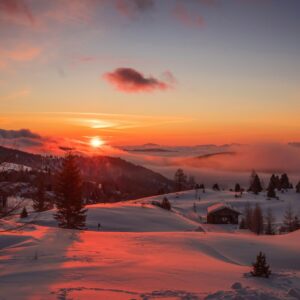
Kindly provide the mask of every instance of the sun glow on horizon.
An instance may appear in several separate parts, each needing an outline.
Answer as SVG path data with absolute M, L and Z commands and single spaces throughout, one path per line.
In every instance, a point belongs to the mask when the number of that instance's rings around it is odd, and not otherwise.
M 94 148 L 98 148 L 104 145 L 106 143 L 99 137 L 97 136 L 90 139 L 90 145 Z

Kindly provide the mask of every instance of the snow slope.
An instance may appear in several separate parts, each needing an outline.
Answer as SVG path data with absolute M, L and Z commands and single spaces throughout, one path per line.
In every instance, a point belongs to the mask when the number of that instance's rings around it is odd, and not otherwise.
M 300 231 L 285 235 L 269 236 L 258 236 L 246 231 L 240 231 L 233 227 L 202 224 L 199 217 L 203 218 L 207 208 L 214 203 L 223 201 L 242 210 L 247 201 L 260 202 L 264 209 L 271 206 L 278 219 L 281 218 L 287 205 L 292 204 L 295 210 L 299 208 L 298 194 L 290 192 L 280 196 L 281 200 L 266 200 L 264 196 L 245 195 L 237 200 L 231 192 L 216 192 L 208 190 L 199 200 L 195 200 L 195 191 L 167 195 L 173 205 L 172 213 L 150 205 L 153 200 L 162 200 L 162 195 L 123 203 L 90 205 L 88 214 L 87 223 L 88 230 L 82 231 L 65 230 L 57 228 L 51 211 L 40 214 L 31 214 L 27 221 L 33 220 L 35 224 L 29 224 L 21 228 L 16 232 L 0 232 L 0 299 L 60 299 L 219 299 L 300 299 Z M 251 265 L 259 251 L 265 252 L 272 271 L 271 279 L 254 278 L 249 276 Z M 16 224 L 18 218 L 5 221 L 5 229 Z M 101 232 L 97 232 L 98 221 L 102 224 Z M 196 201 L 197 213 L 192 209 Z

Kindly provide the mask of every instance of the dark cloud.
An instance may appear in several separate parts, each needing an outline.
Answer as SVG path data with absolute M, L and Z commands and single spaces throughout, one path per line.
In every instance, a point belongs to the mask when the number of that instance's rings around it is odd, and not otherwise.
M 154 8 L 155 4 L 155 0 L 116 0 L 116 4 L 115 5 L 118 11 L 122 14 L 126 16 L 132 16 L 136 14 L 137 13 L 144 13 L 150 11 Z
M 156 90 L 165 90 L 171 87 L 169 84 L 165 82 L 155 78 L 151 76 L 150 77 L 146 77 L 141 73 L 131 68 L 118 68 L 112 72 L 103 74 L 104 79 L 115 86 L 119 90 L 125 92 L 150 92 Z
M 59 146 L 59 148 L 60 150 L 68 152 L 71 151 L 75 150 L 75 148 L 62 146 Z
M 22 138 L 37 139 L 41 139 L 41 136 L 37 134 L 32 132 L 28 129 L 12 130 L 10 130 L 0 129 L 0 138 L 5 139 L 17 139 Z

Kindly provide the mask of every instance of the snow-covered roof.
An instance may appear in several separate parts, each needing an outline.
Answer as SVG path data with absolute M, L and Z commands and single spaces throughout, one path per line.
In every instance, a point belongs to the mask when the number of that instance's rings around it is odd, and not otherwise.
M 221 210 L 225 208 L 227 208 L 238 213 L 240 213 L 239 211 L 235 209 L 231 206 L 229 204 L 223 203 L 217 203 L 213 205 L 208 207 L 207 210 L 208 214 Z

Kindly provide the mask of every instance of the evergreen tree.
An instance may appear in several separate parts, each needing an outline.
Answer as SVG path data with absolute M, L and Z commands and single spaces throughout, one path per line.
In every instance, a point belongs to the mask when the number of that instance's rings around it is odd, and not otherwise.
M 300 221 L 298 217 L 299 216 L 294 216 L 293 225 L 293 231 L 299 230 L 300 228 Z
M 252 272 L 251 270 L 251 275 L 257 277 L 264 277 L 268 278 L 270 276 L 271 272 L 269 265 L 266 262 L 266 255 L 261 252 L 257 255 L 256 262 L 252 264 L 253 268 Z
M 212 188 L 212 189 L 216 191 L 220 191 L 220 188 L 218 184 L 216 183 L 215 183 Z
M 284 174 L 281 175 L 280 182 L 281 189 L 285 189 L 285 190 L 289 189 L 291 184 L 290 184 L 288 176 L 285 172 Z
M 288 205 L 287 209 L 286 209 L 284 217 L 284 222 L 283 220 L 284 226 L 286 231 L 290 232 L 294 231 L 294 217 L 291 205 Z
M 162 201 L 161 206 L 162 208 L 167 210 L 171 210 L 171 205 L 167 197 L 164 197 Z
M 28 213 L 26 209 L 26 207 L 24 207 L 20 215 L 20 218 L 27 218 L 28 217 Z
M 260 193 L 263 189 L 262 188 L 261 182 L 259 176 L 255 173 L 256 174 L 252 174 L 253 178 L 253 181 L 252 179 L 251 184 L 249 188 L 249 191 L 251 191 L 255 194 L 256 194 Z
M 70 153 L 66 155 L 63 161 L 61 169 L 58 173 L 57 177 L 56 194 L 55 205 L 56 203 L 57 212 L 54 216 L 57 221 L 59 226 L 63 228 L 74 229 L 82 229 L 85 227 L 86 213 L 87 209 L 84 209 L 84 204 L 82 198 L 82 184 L 81 179 L 80 172 L 76 163 L 75 156 Z
M 252 226 L 251 230 L 258 235 L 262 233 L 263 233 L 264 227 L 264 223 L 262 211 L 259 204 L 257 203 L 254 210 L 253 209 L 252 222 Z
M 193 188 L 195 188 L 196 182 L 195 181 L 195 177 L 191 175 L 188 177 L 187 184 L 187 186 L 192 189 Z
M 299 181 L 296 186 L 296 193 L 300 193 L 300 181 Z
M 245 215 L 245 229 L 253 230 L 252 229 L 252 220 L 253 210 L 250 204 L 247 202 L 245 206 L 244 217 Z
M 241 188 L 239 183 L 236 183 L 235 188 L 235 190 L 234 190 L 236 193 L 241 192 Z
M 270 198 L 276 198 L 275 185 L 274 181 L 271 178 L 269 184 L 269 185 L 267 189 L 267 197 Z
M 176 191 L 181 191 L 185 189 L 187 185 L 187 177 L 182 169 L 178 169 L 175 173 L 174 182 L 175 180 L 175 187 Z
M 273 235 L 275 234 L 274 225 L 275 219 L 272 212 L 271 208 L 269 208 L 267 212 L 267 214 L 265 218 L 266 219 L 266 223 L 265 234 L 269 235 Z
M 41 174 L 38 180 L 38 184 L 36 193 L 33 198 L 33 209 L 38 212 L 41 212 L 47 209 L 46 197 L 45 192 L 45 186 L 43 174 L 42 176 Z

